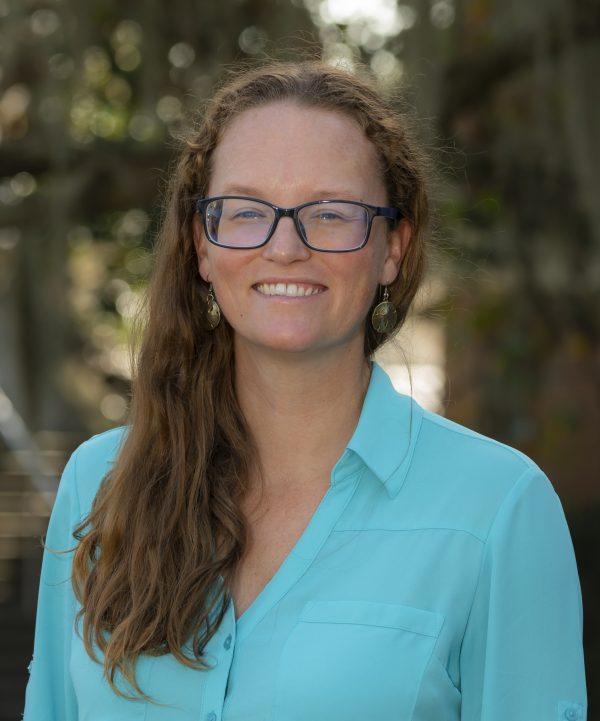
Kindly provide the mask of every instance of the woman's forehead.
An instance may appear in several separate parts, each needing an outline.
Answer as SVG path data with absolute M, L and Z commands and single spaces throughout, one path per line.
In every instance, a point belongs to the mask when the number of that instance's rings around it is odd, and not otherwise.
M 259 134 L 262 129 L 267 136 L 280 129 L 288 132 L 292 129 L 299 131 L 305 130 L 308 132 L 316 130 L 323 132 L 331 131 L 339 133 L 342 126 L 347 131 L 369 142 L 357 120 L 348 113 L 341 110 L 312 105 L 292 99 L 284 99 L 270 102 L 246 109 L 235 115 L 224 127 L 220 134 L 219 145 L 228 137 L 236 136 L 241 132 L 254 132 Z
M 242 111 L 225 127 L 211 159 L 211 192 L 225 193 L 225 186 L 253 186 L 267 180 L 276 186 L 305 185 L 333 193 L 337 186 L 357 192 L 364 185 L 383 185 L 376 149 L 357 122 L 345 113 L 309 106 L 292 101 L 279 101 Z

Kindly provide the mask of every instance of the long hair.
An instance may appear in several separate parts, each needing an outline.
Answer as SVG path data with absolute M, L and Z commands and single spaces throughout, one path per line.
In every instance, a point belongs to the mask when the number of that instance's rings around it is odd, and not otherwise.
M 247 545 L 247 528 L 240 504 L 250 472 L 258 461 L 256 449 L 235 395 L 232 329 L 225 320 L 213 331 L 203 321 L 208 287 L 199 275 L 192 228 L 195 201 L 207 193 L 213 152 L 229 122 L 246 109 L 288 99 L 303 105 L 340 112 L 356 121 L 377 150 L 390 205 L 401 209 L 413 232 L 397 281 L 389 286 L 390 299 L 397 308 L 398 328 L 403 322 L 424 273 L 425 235 L 428 207 L 421 157 L 399 113 L 374 88 L 371 79 L 313 61 L 273 64 L 237 74 L 217 90 L 182 150 L 169 184 L 165 215 L 155 248 L 155 262 L 147 294 L 148 309 L 141 345 L 134 369 L 127 432 L 111 471 L 104 478 L 90 512 L 75 530 L 76 545 L 71 582 L 82 607 L 77 620 L 83 620 L 82 636 L 89 656 L 96 658 L 94 646 L 103 654 L 104 671 L 113 691 L 123 696 L 148 698 L 135 679 L 135 666 L 139 655 L 173 654 L 182 664 L 201 669 L 208 668 L 202 651 L 220 624 L 229 603 L 232 575 Z M 386 339 L 366 324 L 364 349 L 366 358 Z M 128 682 L 135 695 L 130 696 L 115 684 L 118 673 Z

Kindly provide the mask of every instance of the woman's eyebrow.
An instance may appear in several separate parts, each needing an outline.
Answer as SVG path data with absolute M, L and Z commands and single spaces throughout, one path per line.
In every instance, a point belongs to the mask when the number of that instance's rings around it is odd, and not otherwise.
M 311 200 L 330 199 L 330 198 L 362 201 L 356 194 L 346 189 L 339 188 L 339 189 L 320 190 L 312 191 L 304 202 L 310 202 Z M 223 195 L 241 195 L 259 198 L 269 200 L 263 193 L 256 188 L 243 185 L 232 184 L 224 186 L 220 194 Z
M 252 188 L 248 186 L 238 185 L 226 185 L 221 192 L 222 195 L 240 195 L 256 197 L 261 197 L 259 192 L 256 188 Z

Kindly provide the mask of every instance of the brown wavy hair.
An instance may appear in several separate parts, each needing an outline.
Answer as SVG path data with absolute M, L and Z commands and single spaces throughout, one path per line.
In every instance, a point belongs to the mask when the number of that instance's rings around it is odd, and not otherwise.
M 400 208 L 411 226 L 412 236 L 397 279 L 388 289 L 398 312 L 398 328 L 403 322 L 423 276 L 428 205 L 421 154 L 409 134 L 402 115 L 376 89 L 367 71 L 354 73 L 312 61 L 292 63 L 274 63 L 233 74 L 214 94 L 183 148 L 170 181 L 163 224 L 155 247 L 155 261 L 148 291 L 141 344 L 135 360 L 127 430 L 114 465 L 103 480 L 89 514 L 75 530 L 76 546 L 72 575 L 73 589 L 82 607 L 77 618 L 88 655 L 95 659 L 94 645 L 104 654 L 104 672 L 114 692 L 129 698 L 149 698 L 136 682 L 135 667 L 139 655 L 173 654 L 182 664 L 201 669 L 208 668 L 202 650 L 221 622 L 229 602 L 232 576 L 247 544 L 247 525 L 240 507 L 250 469 L 259 468 L 256 449 L 235 394 L 232 329 L 225 320 L 212 332 L 203 320 L 208 287 L 199 275 L 192 228 L 195 201 L 207 193 L 212 154 L 229 122 L 244 110 L 283 100 L 343 113 L 356 121 L 377 149 L 390 205 Z M 364 350 L 367 358 L 386 339 L 366 323 Z M 133 696 L 115 685 L 117 673 L 129 683 Z M 191 654 L 184 653 L 185 643 L 191 643 Z

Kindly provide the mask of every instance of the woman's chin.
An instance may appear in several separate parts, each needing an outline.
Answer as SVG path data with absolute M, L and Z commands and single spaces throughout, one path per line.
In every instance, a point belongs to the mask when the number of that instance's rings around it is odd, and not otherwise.
M 236 333 L 236 349 L 243 352 L 243 348 L 258 350 L 270 353 L 292 354 L 308 356 L 321 354 L 330 355 L 332 351 L 344 354 L 355 352 L 362 353 L 363 342 L 361 334 L 343 338 L 333 333 L 316 333 L 314 328 L 310 329 L 302 328 L 279 328 L 252 338 L 244 337 Z

